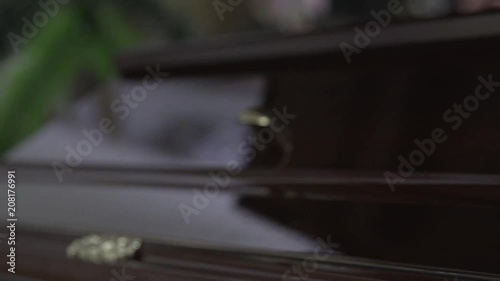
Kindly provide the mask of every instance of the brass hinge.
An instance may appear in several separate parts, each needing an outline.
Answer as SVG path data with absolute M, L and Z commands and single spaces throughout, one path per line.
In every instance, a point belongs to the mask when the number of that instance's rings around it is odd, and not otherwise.
M 142 245 L 142 240 L 138 238 L 134 238 L 114 235 L 102 235 L 92 234 L 73 241 L 67 248 L 66 253 L 69 258 L 71 258 L 96 264 L 113 264 L 126 259 L 131 258 L 135 255 Z

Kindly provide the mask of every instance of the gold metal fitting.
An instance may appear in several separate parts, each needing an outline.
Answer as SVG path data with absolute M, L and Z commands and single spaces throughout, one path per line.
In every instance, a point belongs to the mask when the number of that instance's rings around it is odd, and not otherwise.
M 142 240 L 138 238 L 134 238 L 114 235 L 102 235 L 92 234 L 75 240 L 67 247 L 66 251 L 67 257 L 97 264 L 114 264 L 125 259 L 133 257 L 142 245 Z

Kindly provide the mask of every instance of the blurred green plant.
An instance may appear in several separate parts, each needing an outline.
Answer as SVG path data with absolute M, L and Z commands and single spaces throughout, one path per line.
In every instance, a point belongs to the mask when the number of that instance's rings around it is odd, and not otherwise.
M 137 41 L 138 37 L 128 26 L 127 22 L 110 1 L 80 1 L 69 4 L 61 9 L 18 54 L 8 59 L 4 66 L 0 91 L 0 155 L 33 132 L 42 125 L 56 102 L 68 91 L 71 84 L 80 72 L 85 70 L 94 73 L 99 82 L 105 83 L 119 76 L 113 62 L 113 57 L 118 51 Z
M 92 73 L 102 86 L 117 77 L 118 73 L 113 63 L 113 57 L 124 48 L 130 47 L 135 43 L 144 43 L 145 39 L 151 39 L 156 44 L 172 39 L 230 32 L 240 30 L 243 26 L 250 27 L 254 24 L 244 8 L 239 8 L 240 13 L 233 13 L 222 24 L 214 9 L 212 0 L 71 0 L 59 9 L 29 42 L 20 45 L 21 51 L 6 58 L 5 53 L 9 53 L 13 48 L 8 36 L 13 31 L 21 31 L 25 23 L 23 17 L 32 19 L 34 14 L 42 10 L 40 4 L 56 0 L 0 0 L 0 58 L 4 59 L 0 74 L 0 156 L 43 125 L 58 102 L 66 99 L 71 92 L 71 86 L 81 73 Z

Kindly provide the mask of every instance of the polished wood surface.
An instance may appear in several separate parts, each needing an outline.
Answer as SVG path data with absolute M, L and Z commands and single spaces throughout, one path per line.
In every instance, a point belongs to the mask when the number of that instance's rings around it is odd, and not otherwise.
M 146 241 L 137 258 L 120 264 L 112 265 L 95 265 L 73 260 L 68 260 L 65 253 L 67 245 L 78 236 L 73 233 L 49 233 L 41 231 L 23 229 L 19 233 L 23 243 L 19 248 L 19 255 L 23 256 L 23 267 L 19 269 L 19 274 L 26 276 L 36 277 L 42 280 L 110 280 L 113 276 L 112 271 L 121 272 L 125 268 L 126 275 L 133 276 L 139 280 L 205 280 L 282 280 L 284 272 L 311 256 L 310 254 L 278 254 L 270 252 L 253 252 L 239 251 L 235 249 L 219 249 L 170 244 L 162 244 Z M 367 280 L 423 280 L 436 281 L 456 278 L 460 280 L 499 280 L 500 276 L 470 272 L 381 262 L 366 259 L 352 258 L 341 256 L 334 256 L 323 262 L 318 261 L 318 268 L 307 275 L 312 280 Z M 4 269 L 6 265 L 1 265 L 0 269 Z M 292 278 L 283 280 L 295 280 Z
M 500 207 L 500 175 L 437 173 L 416 173 L 403 182 L 398 184 L 393 193 L 384 176 L 384 171 L 361 171 L 314 169 L 283 169 L 279 170 L 261 169 L 250 169 L 230 178 L 229 184 L 220 191 L 224 192 L 236 191 L 242 194 L 266 194 L 271 197 L 286 198 L 316 199 L 321 198 L 335 201 L 426 204 L 441 204 L 453 206 L 472 206 L 484 208 Z M 185 188 L 202 187 L 207 183 L 213 180 L 209 173 L 220 171 L 223 167 L 215 167 L 211 170 L 167 170 L 133 169 L 83 166 L 70 174 L 65 181 L 69 189 L 73 183 L 98 184 L 107 184 L 111 186 L 132 186 L 143 185 L 158 188 Z M 11 163 L 7 167 L 18 170 L 20 182 L 43 184 L 59 184 L 51 166 L 33 165 Z
M 205 227 L 230 231 L 232 235 L 243 237 L 244 228 L 237 229 L 224 223 L 234 223 L 233 217 L 254 228 L 260 222 L 247 216 L 237 216 L 242 210 L 262 219 L 312 239 L 331 235 L 340 246 L 339 251 L 347 257 L 368 258 L 379 261 L 482 272 L 500 273 L 497 267 L 500 227 L 495 221 L 500 216 L 499 195 L 499 182 L 497 176 L 472 175 L 418 174 L 392 192 L 382 178 L 376 174 L 301 170 L 276 172 L 268 171 L 248 171 L 232 178 L 228 186 L 220 189 L 220 194 L 192 225 L 185 225 L 176 205 L 182 202 L 190 203 L 193 197 L 192 189 L 203 189 L 204 185 L 212 181 L 208 171 L 138 171 L 80 167 L 61 185 L 52 174 L 49 167 L 23 166 L 10 165 L 19 177 L 19 185 L 27 192 L 31 190 L 45 202 L 37 205 L 54 206 L 24 212 L 23 221 L 27 227 L 45 228 L 45 232 L 66 232 L 77 222 L 81 235 L 103 231 L 117 231 L 167 243 L 173 238 L 180 239 L 172 230 L 183 229 L 184 244 L 205 241 L 219 241 L 211 244 L 213 248 L 235 247 L 234 241 L 221 241 L 222 235 L 206 229 L 201 238 L 199 231 Z M 228 210 L 223 219 L 215 207 L 224 203 L 225 196 L 235 197 L 234 209 Z M 274 250 L 274 254 L 280 255 L 288 251 L 298 253 L 298 244 L 284 244 Z M 245 251 L 271 246 L 248 239 Z M 275 239 L 269 225 L 268 232 L 258 234 L 262 241 Z M 78 213 L 82 206 L 92 206 L 92 212 Z M 24 196 L 24 201 L 40 200 Z M 166 210 L 163 205 L 173 205 Z M 59 202 L 63 198 L 69 202 Z M 45 219 L 37 222 L 37 217 Z M 88 218 L 75 218 L 82 215 Z

